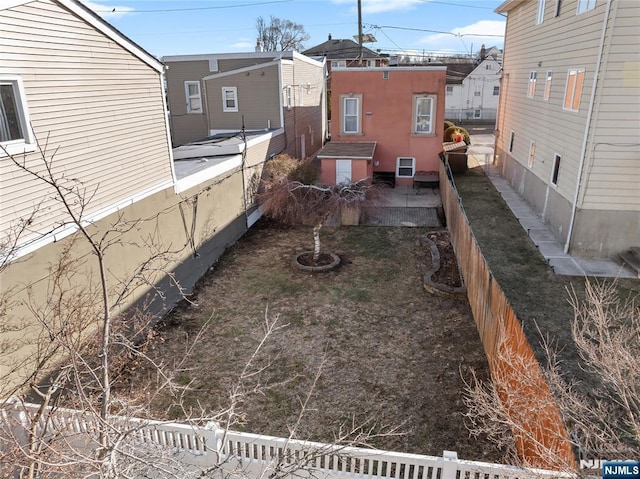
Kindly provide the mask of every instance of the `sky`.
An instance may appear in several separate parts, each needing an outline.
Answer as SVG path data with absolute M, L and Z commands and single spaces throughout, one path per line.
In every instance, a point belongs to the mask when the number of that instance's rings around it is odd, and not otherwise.
M 261 16 L 268 21 L 271 16 L 292 21 L 302 25 L 311 38 L 303 44 L 307 49 L 327 40 L 329 33 L 334 39 L 351 38 L 358 33 L 357 0 L 202 0 L 196 1 L 148 0 L 82 0 L 85 4 L 150 53 L 158 57 L 173 55 L 248 52 L 254 51 L 256 42 L 256 19 Z M 503 0 L 361 0 L 363 32 L 373 34 L 377 42 L 364 44 L 369 48 L 391 54 L 424 54 L 445 52 L 449 54 L 461 54 L 479 51 L 481 45 L 502 47 L 506 19 L 493 11 Z

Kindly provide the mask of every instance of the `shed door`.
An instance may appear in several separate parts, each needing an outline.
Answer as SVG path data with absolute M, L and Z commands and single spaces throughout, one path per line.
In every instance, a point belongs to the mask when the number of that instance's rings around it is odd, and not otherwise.
M 337 159 L 336 162 L 336 184 L 347 182 L 351 182 L 352 176 L 351 160 Z

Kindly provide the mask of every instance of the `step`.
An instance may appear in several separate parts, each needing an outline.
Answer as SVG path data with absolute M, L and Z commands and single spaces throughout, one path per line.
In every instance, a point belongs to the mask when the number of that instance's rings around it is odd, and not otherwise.
M 637 274 L 640 279 L 640 257 L 637 256 L 630 251 L 619 254 L 622 261 L 632 268 Z

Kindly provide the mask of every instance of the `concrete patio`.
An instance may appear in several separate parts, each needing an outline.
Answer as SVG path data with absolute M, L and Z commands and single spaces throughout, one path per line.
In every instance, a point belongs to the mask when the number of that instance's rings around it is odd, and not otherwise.
M 438 211 L 442 206 L 439 189 L 431 187 L 414 188 L 410 185 L 398 185 L 394 187 L 382 187 L 380 199 L 373 212 L 369 214 L 362 224 L 376 226 L 434 227 L 443 226 L 438 216 Z

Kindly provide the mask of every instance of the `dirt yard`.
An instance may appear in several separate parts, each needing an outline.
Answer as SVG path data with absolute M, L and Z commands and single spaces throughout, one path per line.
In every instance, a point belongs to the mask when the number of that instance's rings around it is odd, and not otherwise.
M 422 289 L 421 276 L 430 265 L 430 253 L 420 240 L 429 230 L 420 228 L 348 227 L 322 230 L 323 248 L 340 254 L 343 265 L 330 273 L 309 274 L 292 268 L 292 255 L 312 248 L 311 227 L 290 228 L 263 221 L 232 247 L 200 282 L 192 299 L 197 305 L 182 304 L 165 320 L 149 353 L 159 360 L 184 357 L 186 346 L 205 323 L 208 327 L 178 379 L 188 387 L 185 404 L 218 410 L 228 404 L 228 392 L 262 336 L 265 317 L 279 317 L 280 328 L 268 341 L 256 365 L 270 367 L 243 383 L 247 394 L 236 429 L 285 437 L 297 419 L 300 408 L 324 359 L 322 372 L 297 431 L 297 438 L 332 442 L 343 424 L 365 423 L 379 433 L 394 425 L 405 434 L 377 438 L 372 445 L 380 448 L 440 456 L 445 449 L 457 451 L 460 458 L 491 461 L 500 459 L 500 453 L 484 441 L 471 439 L 463 422 L 462 379 L 473 367 L 483 379 L 488 373 L 486 361 L 467 302 L 463 299 L 433 296 Z M 447 251 L 446 230 L 430 230 L 437 232 L 442 261 L 453 273 L 456 269 L 451 250 Z M 171 419 L 181 416 L 166 397 L 156 399 L 157 413 Z M 152 372 L 137 370 L 129 386 L 144 391 L 144 382 L 157 380 Z M 259 384 L 261 391 L 250 393 Z

